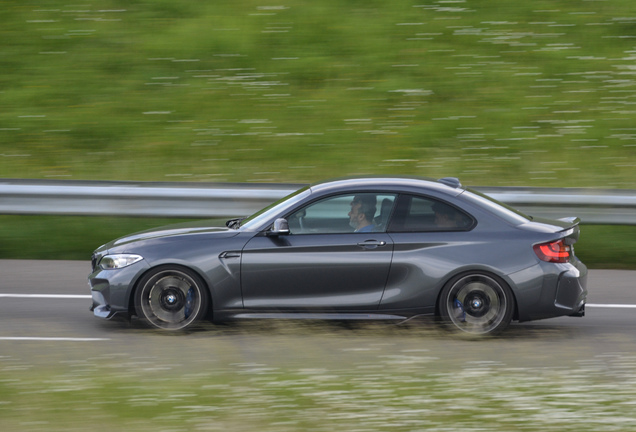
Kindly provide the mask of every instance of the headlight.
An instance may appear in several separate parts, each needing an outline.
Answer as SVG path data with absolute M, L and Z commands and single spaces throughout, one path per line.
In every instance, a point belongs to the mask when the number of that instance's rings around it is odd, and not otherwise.
M 135 263 L 143 259 L 141 256 L 132 254 L 115 254 L 102 257 L 99 263 L 100 267 L 105 270 L 118 269 L 126 267 Z

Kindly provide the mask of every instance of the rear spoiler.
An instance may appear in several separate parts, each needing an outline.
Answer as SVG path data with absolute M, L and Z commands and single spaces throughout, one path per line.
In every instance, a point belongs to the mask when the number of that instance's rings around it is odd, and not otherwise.
M 573 245 L 578 241 L 580 233 L 579 225 L 581 221 L 579 217 L 567 217 L 558 219 L 560 221 L 565 222 L 571 225 L 570 227 L 566 228 L 562 231 L 561 231 L 564 235 L 564 240 L 565 244 L 569 245 Z

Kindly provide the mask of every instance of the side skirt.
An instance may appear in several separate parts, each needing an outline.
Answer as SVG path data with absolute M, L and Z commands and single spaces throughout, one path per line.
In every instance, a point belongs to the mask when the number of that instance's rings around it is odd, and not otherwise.
M 229 315 L 228 318 L 241 319 L 294 319 L 317 320 L 406 320 L 408 317 L 398 315 L 384 314 L 354 313 L 277 313 L 237 313 L 239 314 Z

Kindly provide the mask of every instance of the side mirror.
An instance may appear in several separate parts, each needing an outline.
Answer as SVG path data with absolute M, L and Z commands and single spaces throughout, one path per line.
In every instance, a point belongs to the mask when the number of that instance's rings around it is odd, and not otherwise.
M 286 235 L 290 234 L 289 225 L 287 220 L 283 218 L 278 218 L 280 219 L 276 219 L 273 225 L 273 228 L 267 232 L 267 235 L 271 236 Z

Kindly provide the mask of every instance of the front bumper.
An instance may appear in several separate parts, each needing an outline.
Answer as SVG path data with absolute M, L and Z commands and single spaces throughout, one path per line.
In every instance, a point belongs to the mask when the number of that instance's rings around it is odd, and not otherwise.
M 104 319 L 110 319 L 117 315 L 129 315 L 134 305 L 132 303 L 132 291 L 136 282 L 150 266 L 143 260 L 124 268 L 113 270 L 104 270 L 98 266 L 94 267 L 93 271 L 88 277 L 88 284 L 91 291 L 92 303 L 90 309 L 96 317 Z
M 91 290 L 92 299 L 93 303 L 90 309 L 94 314 L 97 317 L 104 319 L 110 319 L 118 313 L 113 311 L 101 292 Z

